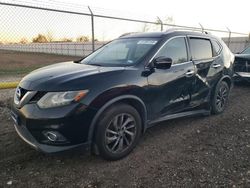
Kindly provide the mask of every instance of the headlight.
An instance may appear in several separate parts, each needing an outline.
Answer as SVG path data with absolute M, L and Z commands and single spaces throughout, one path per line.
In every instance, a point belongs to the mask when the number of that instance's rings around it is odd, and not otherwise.
M 44 95 L 37 103 L 40 108 L 50 108 L 62 106 L 67 105 L 75 101 L 76 102 L 80 101 L 83 97 L 85 97 L 88 92 L 88 90 L 83 90 L 81 91 L 76 91 L 58 92 L 50 92 Z

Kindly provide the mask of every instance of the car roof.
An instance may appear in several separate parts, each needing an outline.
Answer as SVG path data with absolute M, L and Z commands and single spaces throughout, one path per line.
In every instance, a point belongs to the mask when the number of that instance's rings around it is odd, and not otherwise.
M 215 38 L 215 37 L 209 34 L 205 33 L 190 31 L 184 31 L 172 30 L 168 30 L 164 32 L 150 32 L 138 33 L 128 33 L 124 34 L 119 38 L 160 38 L 168 35 L 171 34 L 175 36 L 182 35 L 188 35 L 201 37 L 210 38 Z

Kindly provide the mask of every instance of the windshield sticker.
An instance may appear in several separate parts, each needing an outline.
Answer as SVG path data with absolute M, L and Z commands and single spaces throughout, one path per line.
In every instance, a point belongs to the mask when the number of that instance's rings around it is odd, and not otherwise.
M 141 40 L 136 43 L 138 44 L 142 44 L 153 45 L 157 43 L 157 41 L 153 40 Z

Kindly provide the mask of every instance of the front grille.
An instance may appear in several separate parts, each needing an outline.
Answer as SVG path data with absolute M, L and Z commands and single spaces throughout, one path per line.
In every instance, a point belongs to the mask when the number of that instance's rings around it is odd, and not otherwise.
M 250 60 L 240 59 L 236 59 L 234 65 L 234 71 L 237 72 L 250 72 Z
M 47 92 L 43 92 L 39 91 L 40 92 L 37 92 L 35 96 L 29 101 L 31 102 L 36 102 L 40 100 L 46 93 Z
M 24 95 L 29 91 L 25 89 L 24 89 L 20 87 L 19 88 L 21 93 L 20 97 L 20 101 L 22 99 Z
M 24 105 L 28 103 L 33 103 L 37 102 L 40 98 L 46 94 L 46 92 L 39 92 L 23 89 L 25 88 L 18 87 L 16 90 L 16 92 L 14 98 L 14 103 L 15 103 L 17 108 L 21 108 Z

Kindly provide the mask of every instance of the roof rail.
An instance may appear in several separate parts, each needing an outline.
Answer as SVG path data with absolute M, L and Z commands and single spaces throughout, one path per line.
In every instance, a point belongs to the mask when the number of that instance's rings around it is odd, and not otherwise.
M 199 32 L 207 34 L 211 34 L 209 32 L 202 30 L 204 29 L 198 28 L 171 28 L 169 29 L 168 29 L 164 32 L 168 32 L 181 31 L 188 31 Z
M 133 34 L 140 33 L 138 32 L 127 32 L 129 33 L 125 33 L 119 36 L 119 38 L 122 37 Z

